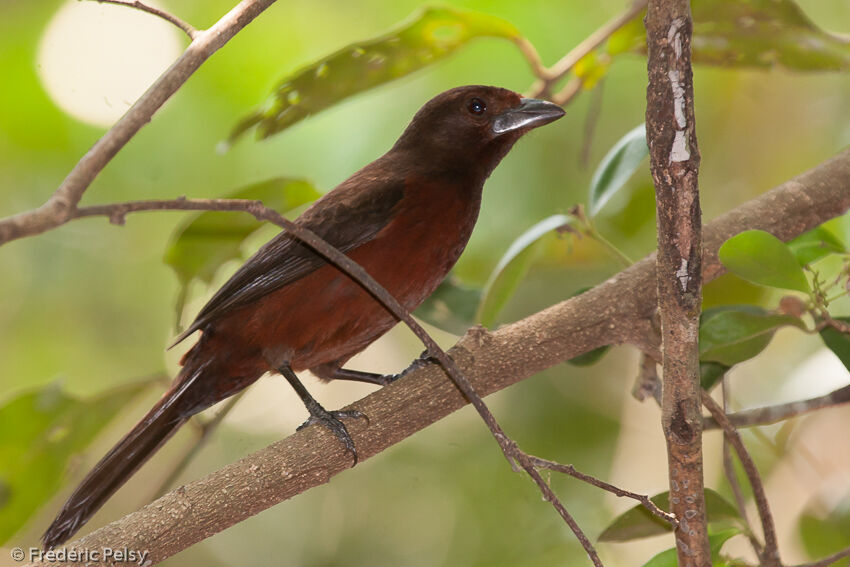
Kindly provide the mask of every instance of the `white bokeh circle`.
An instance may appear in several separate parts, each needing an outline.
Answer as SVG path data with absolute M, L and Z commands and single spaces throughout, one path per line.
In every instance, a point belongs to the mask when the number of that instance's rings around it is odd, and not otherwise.
M 67 113 L 82 121 L 99 126 L 108 126 L 114 123 L 169 65 L 178 57 L 182 50 L 179 30 L 157 17 L 128 7 L 70 0 L 58 10 L 45 29 L 40 42 L 37 57 L 39 77 L 45 89 L 53 101 Z

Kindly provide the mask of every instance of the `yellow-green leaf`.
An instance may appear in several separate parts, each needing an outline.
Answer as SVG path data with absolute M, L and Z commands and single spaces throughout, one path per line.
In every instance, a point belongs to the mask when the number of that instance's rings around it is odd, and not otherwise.
M 484 326 L 492 325 L 496 317 L 518 287 L 530 267 L 536 247 L 545 235 L 572 222 L 572 217 L 559 214 L 548 217 L 529 228 L 512 243 L 491 274 L 485 286 L 476 318 Z
M 840 71 L 850 69 L 850 42 L 845 38 L 825 31 L 816 26 L 793 0 L 694 0 L 691 4 L 694 22 L 692 56 L 694 63 L 732 67 L 747 67 L 768 68 L 776 66 L 799 71 Z M 610 55 L 631 51 L 645 53 L 646 46 L 641 14 L 613 34 L 609 40 L 607 50 Z
M 69 396 L 54 383 L 7 400 L 0 408 L 0 543 L 4 542 L 21 528 L 31 515 L 56 493 L 71 458 L 86 448 L 116 414 L 154 381 L 148 380 L 114 389 L 92 398 L 82 400 Z
M 809 292 L 810 286 L 802 269 L 788 245 L 769 233 L 761 230 L 746 230 L 725 241 L 718 251 L 718 257 L 727 269 L 748 281 L 758 284 L 777 288 Z
M 258 126 L 259 138 L 266 138 L 283 130 L 312 114 L 317 113 L 353 95 L 404 76 L 449 56 L 474 38 L 489 36 L 498 38 L 517 39 L 520 35 L 516 28 L 505 20 L 488 14 L 451 7 L 427 7 L 384 35 L 350 45 L 285 77 L 279 84 L 267 105 L 241 121 L 229 136 L 232 142 L 253 126 Z
M 176 229 L 171 243 L 165 252 L 164 261 L 175 270 L 182 285 L 187 285 L 194 277 L 208 283 L 223 263 L 241 257 L 241 247 L 244 240 L 263 225 L 253 217 L 245 213 L 208 211 L 191 216 Z M 313 185 L 303 179 L 275 178 L 241 188 L 223 198 L 260 200 L 268 207 L 284 213 L 317 199 L 320 195 Z
M 800 328 L 806 328 L 799 318 L 789 315 L 768 313 L 755 306 L 744 306 L 716 307 L 705 312 L 700 322 L 699 339 L 700 360 L 717 362 L 728 367 L 754 357 L 768 345 L 776 330 L 783 326 L 794 326 Z

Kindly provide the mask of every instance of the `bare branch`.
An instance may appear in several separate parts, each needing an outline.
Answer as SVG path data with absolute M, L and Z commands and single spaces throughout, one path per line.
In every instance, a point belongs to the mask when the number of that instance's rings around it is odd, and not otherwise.
M 609 38 L 612 34 L 632 20 L 644 10 L 647 4 L 647 0 L 633 0 L 631 6 L 625 11 L 598 29 L 576 46 L 549 69 L 544 68 L 540 63 L 536 51 L 532 54 L 527 52 L 527 48 L 519 46 L 529 61 L 535 74 L 539 80 L 532 86 L 529 97 L 548 97 L 554 84 L 570 72 L 581 59 L 596 49 Z M 557 102 L 554 98 L 552 102 Z
M 754 534 L 750 522 L 747 511 L 746 501 L 734 465 L 732 457 L 732 448 L 728 438 L 725 435 L 723 439 L 722 456 L 724 473 L 731 487 L 738 511 L 747 529 L 746 537 L 747 536 L 753 549 L 761 561 L 763 555 L 763 547 Z M 729 404 L 729 390 L 728 377 L 724 374 L 721 385 L 723 398 L 723 411 L 726 412 Z
M 158 8 L 148 5 L 138 0 L 94 0 L 100 3 L 111 4 L 133 8 L 156 16 L 176 26 L 188 36 L 190 40 L 194 40 L 198 33 L 194 27 L 175 16 Z
M 80 160 L 48 200 L 38 208 L 0 219 L 0 245 L 15 239 L 40 234 L 63 224 L 73 217 L 73 213 L 84 193 L 98 174 L 126 143 L 146 124 L 150 121 L 153 115 L 213 53 L 219 49 L 270 5 L 275 0 L 243 0 L 209 29 L 198 33 L 182 55 L 154 83 L 133 105 L 124 115 Z
M 850 547 L 845 549 L 817 561 L 793 566 L 794 567 L 827 567 L 846 557 L 850 557 Z
M 772 424 L 827 407 L 842 405 L 850 402 L 850 384 L 824 395 L 804 400 L 736 412 L 726 415 L 734 427 L 749 427 Z M 705 418 L 704 423 L 705 429 L 715 429 L 720 427 L 714 418 Z
M 636 500 L 644 506 L 652 514 L 676 527 L 678 526 L 678 522 L 675 516 L 662 510 L 654 503 L 650 500 L 649 496 L 635 493 L 621 488 L 581 472 L 577 470 L 571 465 L 559 463 L 531 456 L 531 461 L 534 466 L 563 473 L 614 494 L 619 497 L 626 497 Z
M 701 395 L 702 403 L 720 425 L 723 430 L 725 437 L 734 448 L 742 464 L 752 488 L 754 497 L 761 522 L 765 543 L 760 559 L 763 565 L 770 567 L 781 567 L 775 525 L 762 481 L 756 465 L 749 454 L 738 432 L 727 418 L 725 412 L 704 390 Z
M 350 467 L 350 457 L 327 430 L 311 426 L 231 465 L 178 489 L 139 510 L 92 533 L 68 546 L 78 549 L 97 549 L 104 546 L 149 549 L 154 564 L 279 502 L 324 483 Z M 655 349 L 651 321 L 655 306 L 654 257 L 650 256 L 587 292 L 490 333 L 478 328 L 472 330 L 449 352 L 479 393 L 489 394 L 604 344 L 633 343 L 650 350 Z M 704 276 L 709 281 L 725 271 L 716 256 L 718 246 L 731 236 L 747 229 L 763 229 L 786 241 L 850 209 L 850 149 L 835 158 L 720 217 L 705 227 Z M 355 420 L 349 426 L 363 461 L 462 407 L 467 402 L 436 365 L 424 365 L 396 382 L 358 401 L 352 406 L 370 416 L 370 425 Z
M 711 561 L 704 494 L 698 334 L 702 292 L 702 234 L 698 182 L 700 158 L 695 129 L 693 78 L 691 63 L 692 21 L 689 0 L 649 0 L 645 22 L 648 51 L 648 77 L 646 119 L 647 140 L 650 150 L 650 167 L 655 187 L 658 237 L 657 270 L 658 303 L 661 325 L 663 378 L 661 420 L 667 446 L 671 508 L 680 523 L 675 535 L 679 566 L 710 567 Z

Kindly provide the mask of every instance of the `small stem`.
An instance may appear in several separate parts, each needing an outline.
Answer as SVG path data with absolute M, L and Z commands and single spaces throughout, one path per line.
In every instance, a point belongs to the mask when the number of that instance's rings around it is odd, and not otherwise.
M 761 559 L 762 564 L 768 567 L 778 567 L 782 566 L 779 554 L 777 536 L 774 522 L 761 477 L 755 464 L 745 446 L 738 432 L 729 420 L 723 410 L 704 390 L 701 394 L 702 403 L 720 425 L 726 437 L 737 453 L 746 473 L 752 489 L 757 508 L 761 521 L 765 542 L 763 553 Z
M 619 496 L 634 499 L 641 503 L 646 509 L 659 518 L 671 524 L 674 528 L 678 526 L 678 522 L 674 515 L 664 511 L 651 501 L 648 495 L 641 495 L 621 488 L 576 470 L 572 465 L 563 464 L 539 458 L 534 456 L 530 456 L 530 461 L 534 466 L 563 473 Z
M 619 259 L 623 262 L 624 267 L 629 267 L 635 262 L 603 236 L 595 227 L 591 221 L 587 218 L 586 223 L 586 228 L 589 235 L 603 245 Z
M 729 422 L 736 427 L 749 427 L 772 424 L 823 408 L 845 404 L 850 402 L 850 384 L 822 396 L 803 400 L 737 412 L 727 415 Z M 715 429 L 719 427 L 718 422 L 713 418 L 707 418 L 704 422 L 705 429 Z
M 850 546 L 836 553 L 814 562 L 796 565 L 791 567 L 827 567 L 846 557 L 850 557 Z
M 194 40 L 198 32 L 194 27 L 177 17 L 164 11 L 144 3 L 139 0 L 94 0 L 100 3 L 118 5 L 132 8 L 154 15 L 176 26 L 188 36 L 190 40 Z
M 763 552 L 763 547 L 754 534 L 747 514 L 746 503 L 740 483 L 733 463 L 731 446 L 728 438 L 724 435 L 722 452 L 723 460 L 723 469 L 732 491 L 739 514 L 747 528 L 746 533 L 751 545 L 757 556 L 761 559 Z M 728 378 L 725 374 L 721 383 L 721 389 L 723 397 L 723 411 L 726 412 L 729 404 L 729 389 Z

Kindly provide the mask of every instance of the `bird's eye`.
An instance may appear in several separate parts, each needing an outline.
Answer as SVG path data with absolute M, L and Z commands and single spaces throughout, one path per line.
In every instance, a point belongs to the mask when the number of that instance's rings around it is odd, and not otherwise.
M 483 114 L 486 110 L 486 104 L 482 99 L 478 98 L 473 98 L 469 100 L 467 107 L 470 113 L 477 115 Z

